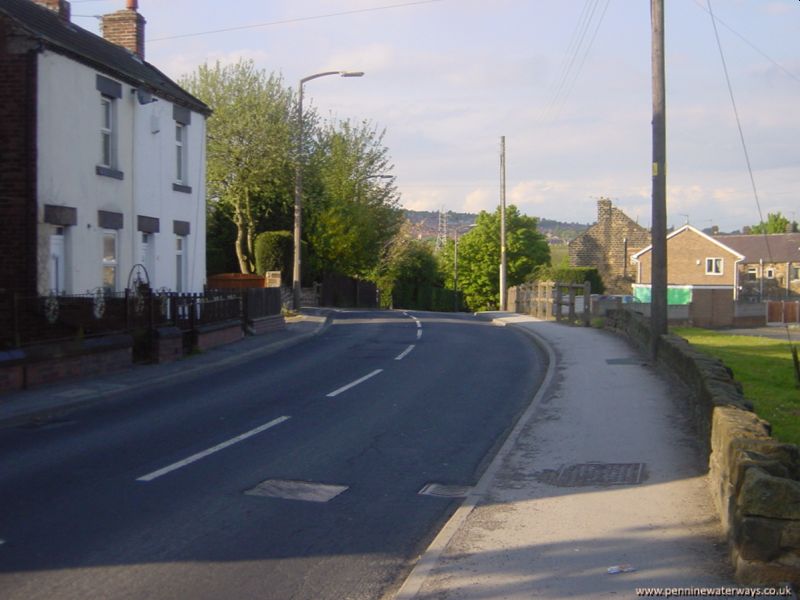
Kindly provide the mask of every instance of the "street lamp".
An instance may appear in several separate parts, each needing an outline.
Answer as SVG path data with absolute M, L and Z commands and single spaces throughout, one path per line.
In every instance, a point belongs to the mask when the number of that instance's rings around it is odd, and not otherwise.
M 303 155 L 303 87 L 305 83 L 314 79 L 327 76 L 338 75 L 342 77 L 362 77 L 365 73 L 354 71 L 327 71 L 314 74 L 300 79 L 298 97 L 298 129 L 297 154 L 295 171 L 294 232 L 293 230 L 294 245 L 293 268 L 293 309 L 298 310 L 300 306 L 301 282 L 301 241 L 302 219 L 302 177 Z

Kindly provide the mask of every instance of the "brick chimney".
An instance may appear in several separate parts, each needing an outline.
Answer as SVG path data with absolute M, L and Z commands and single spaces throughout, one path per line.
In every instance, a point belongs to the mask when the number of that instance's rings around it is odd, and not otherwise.
M 70 7 L 70 3 L 66 0 L 33 0 L 38 4 L 58 14 L 61 19 L 66 21 L 70 21 L 71 12 Z
M 143 16 L 138 13 L 138 0 L 127 0 L 126 9 L 102 16 L 101 21 L 101 31 L 104 38 L 109 41 L 125 48 L 144 59 L 144 31 L 146 22 Z

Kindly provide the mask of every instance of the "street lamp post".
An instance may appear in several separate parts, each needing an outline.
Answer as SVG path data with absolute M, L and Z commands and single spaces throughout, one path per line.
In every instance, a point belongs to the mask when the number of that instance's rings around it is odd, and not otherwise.
M 302 78 L 299 83 L 298 96 L 298 109 L 297 113 L 298 125 L 297 154 L 295 168 L 294 215 L 294 223 L 293 238 L 294 244 L 293 267 L 293 309 L 298 310 L 300 306 L 301 282 L 301 244 L 302 222 L 302 195 L 303 139 L 304 128 L 303 115 L 303 87 L 306 82 L 325 76 L 338 75 L 342 77 L 362 77 L 365 73 L 353 71 L 328 71 L 318 73 Z

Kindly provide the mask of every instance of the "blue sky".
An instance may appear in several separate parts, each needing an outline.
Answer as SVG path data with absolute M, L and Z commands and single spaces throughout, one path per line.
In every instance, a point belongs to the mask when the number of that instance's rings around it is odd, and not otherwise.
M 643 225 L 650 225 L 651 99 L 649 2 L 645 0 L 442 0 L 414 2 L 410 0 L 139 0 L 139 10 L 147 20 L 146 59 L 176 79 L 206 61 L 252 58 L 260 68 L 281 73 L 287 85 L 296 86 L 299 78 L 325 70 L 365 70 L 363 79 L 323 78 L 307 83 L 304 94 L 324 117 L 366 119 L 386 130 L 385 142 L 392 156 L 403 205 L 414 210 L 490 211 L 498 204 L 500 191 L 499 140 L 507 136 L 507 199 L 529 215 L 565 221 L 594 222 L 598 197 L 606 196 Z M 760 220 L 705 0 L 666 0 L 668 171 L 668 224 L 719 225 L 725 232 Z M 800 221 L 800 2 L 796 0 L 711 0 L 715 15 L 731 28 L 718 25 L 764 216 L 777 210 Z M 96 15 L 124 8 L 125 0 L 72 0 L 73 22 L 97 32 Z M 271 22 L 266 26 L 186 37 L 177 36 Z

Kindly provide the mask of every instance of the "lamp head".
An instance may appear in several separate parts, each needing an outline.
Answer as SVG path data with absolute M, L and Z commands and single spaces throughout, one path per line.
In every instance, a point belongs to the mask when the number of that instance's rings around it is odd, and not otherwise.
M 364 76 L 364 72 L 360 71 L 344 71 L 339 74 L 343 77 L 360 77 Z

